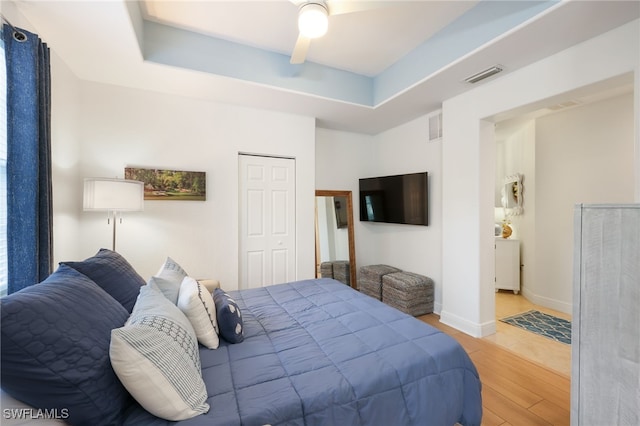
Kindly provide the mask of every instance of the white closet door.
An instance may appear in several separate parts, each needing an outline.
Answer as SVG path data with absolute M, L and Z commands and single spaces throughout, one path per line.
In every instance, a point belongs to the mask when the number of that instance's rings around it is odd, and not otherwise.
M 239 261 L 240 269 L 239 275 L 240 279 L 239 288 L 254 288 L 291 281 L 295 280 L 295 159 L 246 155 L 239 155 L 240 221 Z

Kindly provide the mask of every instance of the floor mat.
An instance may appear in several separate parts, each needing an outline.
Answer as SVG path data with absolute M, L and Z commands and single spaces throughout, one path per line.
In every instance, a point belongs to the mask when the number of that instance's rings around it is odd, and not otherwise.
M 571 344 L 571 322 L 567 320 L 560 318 L 536 310 L 532 310 L 527 312 L 500 319 L 503 322 L 521 328 L 566 344 Z

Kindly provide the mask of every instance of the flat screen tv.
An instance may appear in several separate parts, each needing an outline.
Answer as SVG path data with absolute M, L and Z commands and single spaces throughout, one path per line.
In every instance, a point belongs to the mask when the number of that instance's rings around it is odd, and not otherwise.
M 417 173 L 359 179 L 359 188 L 360 220 L 370 222 L 383 222 L 387 223 L 421 225 L 428 226 L 428 172 Z

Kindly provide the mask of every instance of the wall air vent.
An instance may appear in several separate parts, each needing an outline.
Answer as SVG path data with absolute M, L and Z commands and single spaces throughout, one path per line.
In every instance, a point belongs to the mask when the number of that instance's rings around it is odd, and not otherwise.
M 498 73 L 503 71 L 503 66 L 496 65 L 484 70 L 477 73 L 469 77 L 464 80 L 465 82 L 473 84 L 485 79 Z
M 429 142 L 438 140 L 442 138 L 442 111 L 441 110 L 430 116 L 429 115 L 428 122 L 429 129 L 428 134 L 428 138 Z

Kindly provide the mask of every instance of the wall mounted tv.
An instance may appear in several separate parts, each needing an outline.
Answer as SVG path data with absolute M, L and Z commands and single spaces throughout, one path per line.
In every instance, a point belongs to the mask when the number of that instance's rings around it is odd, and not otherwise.
M 359 179 L 359 187 L 360 221 L 420 225 L 428 226 L 428 172 Z

